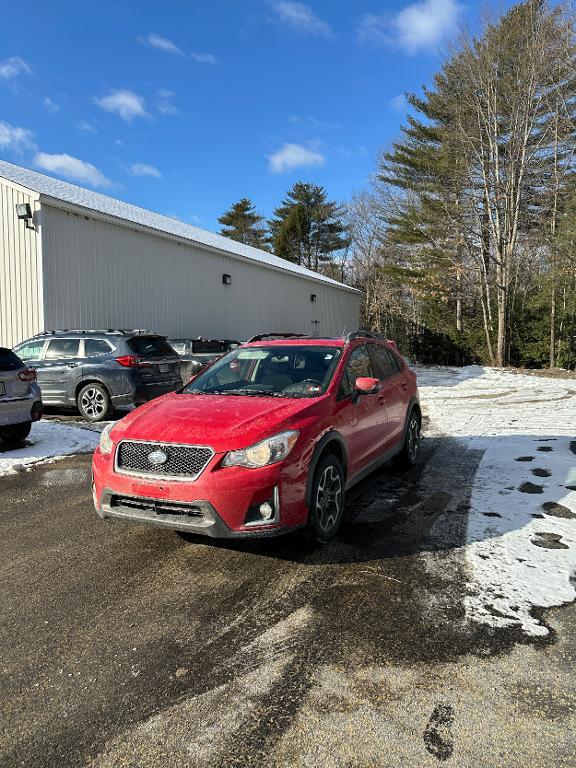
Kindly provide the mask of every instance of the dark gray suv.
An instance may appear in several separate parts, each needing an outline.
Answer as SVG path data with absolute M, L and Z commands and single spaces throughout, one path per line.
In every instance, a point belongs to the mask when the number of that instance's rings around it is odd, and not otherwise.
M 115 406 L 139 404 L 181 387 L 180 364 L 178 356 L 165 337 L 149 332 L 121 330 L 114 331 L 64 330 L 44 332 L 16 346 L 13 351 L 30 367 L 35 369 L 44 404 L 77 408 L 86 420 L 95 422 L 109 418 Z

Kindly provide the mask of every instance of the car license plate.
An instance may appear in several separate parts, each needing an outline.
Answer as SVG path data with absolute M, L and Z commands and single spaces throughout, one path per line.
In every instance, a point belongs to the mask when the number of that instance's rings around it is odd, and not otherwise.
M 0 396 L 2 396 L 6 394 L 6 391 L 4 383 L 0 382 Z
M 161 373 L 165 373 L 169 372 L 170 368 L 171 367 L 167 364 L 160 364 L 159 367 L 159 372 Z

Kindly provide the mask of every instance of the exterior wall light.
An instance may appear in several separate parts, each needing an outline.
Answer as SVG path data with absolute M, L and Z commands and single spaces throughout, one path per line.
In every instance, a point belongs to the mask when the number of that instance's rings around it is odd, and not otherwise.
M 17 218 L 24 221 L 27 228 L 35 229 L 32 223 L 32 212 L 30 204 L 26 203 L 20 203 L 16 204 L 16 210 Z
M 222 281 L 224 285 L 231 285 L 232 279 L 231 280 L 231 276 L 232 275 L 224 273 L 222 277 Z
M 317 297 L 314 293 L 310 295 L 310 298 L 311 302 L 316 302 Z

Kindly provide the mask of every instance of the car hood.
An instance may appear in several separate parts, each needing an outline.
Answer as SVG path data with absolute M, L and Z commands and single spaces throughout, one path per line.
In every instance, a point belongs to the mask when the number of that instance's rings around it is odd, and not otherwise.
M 211 446 L 217 453 L 247 447 L 265 438 L 290 428 L 297 428 L 297 422 L 311 416 L 311 411 L 316 411 L 324 398 L 312 399 L 288 399 L 254 396 L 177 394 L 171 393 L 138 408 L 118 422 L 111 435 L 115 443 L 123 439 Z

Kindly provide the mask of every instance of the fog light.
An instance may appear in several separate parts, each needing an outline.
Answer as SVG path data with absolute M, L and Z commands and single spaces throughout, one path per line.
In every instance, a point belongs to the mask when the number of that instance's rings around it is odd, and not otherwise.
M 274 514 L 274 508 L 270 502 L 265 502 L 260 505 L 259 510 L 260 517 L 264 520 L 268 520 L 272 518 Z
M 276 486 L 268 499 L 254 503 L 250 506 L 246 514 L 244 526 L 254 526 L 273 525 L 278 523 L 280 515 L 279 494 L 279 490 Z

